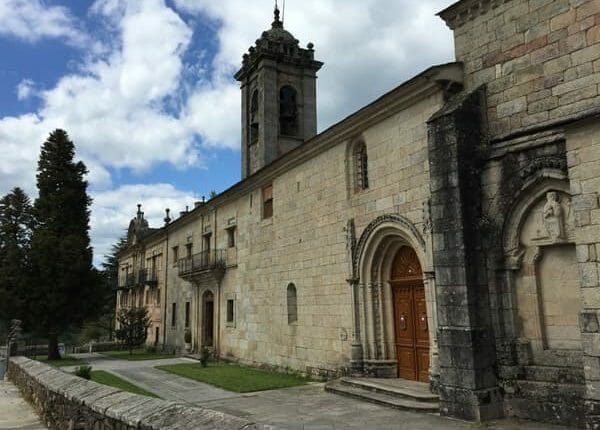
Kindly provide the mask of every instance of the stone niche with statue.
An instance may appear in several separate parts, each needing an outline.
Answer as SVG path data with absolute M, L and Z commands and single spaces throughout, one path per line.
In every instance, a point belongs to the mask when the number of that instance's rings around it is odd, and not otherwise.
M 535 204 L 526 215 L 520 230 L 519 238 L 520 242 L 521 266 L 515 275 L 515 289 L 518 312 L 517 328 L 521 337 L 529 341 L 534 358 L 547 350 L 564 350 L 577 351 L 581 349 L 581 342 L 578 321 L 578 314 L 581 304 L 575 249 L 573 242 L 573 219 L 570 196 L 559 191 L 548 191 Z

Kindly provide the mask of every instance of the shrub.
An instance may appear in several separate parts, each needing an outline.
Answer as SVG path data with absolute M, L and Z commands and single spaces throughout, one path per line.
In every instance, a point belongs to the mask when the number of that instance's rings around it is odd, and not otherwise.
M 117 315 L 117 320 L 119 324 L 119 328 L 115 332 L 116 337 L 127 345 L 130 353 L 132 353 L 134 348 L 140 346 L 146 341 L 147 331 L 150 325 L 150 318 L 146 307 L 137 308 L 133 307 L 131 308 L 124 308 L 120 309 Z
M 156 346 L 152 345 L 147 345 L 145 348 L 145 352 L 153 354 L 157 353 L 157 350 Z
M 209 347 L 203 346 L 201 350 L 200 359 L 200 363 L 202 367 L 207 367 L 209 358 L 210 356 L 210 352 L 208 348 Z
M 91 377 L 92 366 L 86 365 L 82 365 L 78 367 L 77 367 L 75 371 L 75 375 L 90 381 Z

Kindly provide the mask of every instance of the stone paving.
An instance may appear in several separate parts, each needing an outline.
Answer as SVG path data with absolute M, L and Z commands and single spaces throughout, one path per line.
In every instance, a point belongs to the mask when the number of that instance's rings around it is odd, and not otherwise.
M 195 360 L 180 358 L 145 361 L 129 361 L 109 359 L 96 354 L 83 354 L 78 356 L 89 361 L 93 368 L 110 371 L 168 400 L 182 401 L 224 412 L 259 423 L 270 425 L 273 430 L 285 429 L 294 430 L 336 430 L 340 429 L 359 430 L 379 429 L 384 430 L 473 430 L 477 429 L 498 430 L 567 430 L 570 428 L 511 419 L 479 424 L 445 418 L 432 414 L 422 414 L 392 409 L 325 392 L 321 383 L 315 383 L 299 387 L 244 394 L 234 393 L 161 371 L 152 367 L 160 365 L 190 362 Z
M 46 426 L 42 425 L 38 416 L 27 402 L 22 398 L 18 389 L 11 383 L 5 380 L 0 380 L 0 430 L 45 430 Z

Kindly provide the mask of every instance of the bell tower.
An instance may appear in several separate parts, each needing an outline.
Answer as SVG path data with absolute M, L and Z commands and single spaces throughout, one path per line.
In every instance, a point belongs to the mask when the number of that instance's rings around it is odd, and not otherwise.
M 243 57 L 242 67 L 234 76 L 241 83 L 242 103 L 242 179 L 247 177 L 315 135 L 317 126 L 316 109 L 316 73 L 324 64 L 314 60 L 314 47 L 312 43 L 308 44 L 306 49 L 299 47 L 299 41 L 290 33 L 284 29 L 279 10 L 276 5 L 274 12 L 274 20 L 269 30 L 263 32 L 261 36 Z

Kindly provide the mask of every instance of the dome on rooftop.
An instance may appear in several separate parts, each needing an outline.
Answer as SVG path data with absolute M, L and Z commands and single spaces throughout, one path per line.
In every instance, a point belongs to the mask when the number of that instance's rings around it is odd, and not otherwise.
M 283 28 L 283 23 L 280 19 L 280 13 L 278 8 L 276 7 L 274 11 L 274 20 L 271 29 L 267 30 L 262 33 L 261 39 L 265 39 L 269 41 L 281 43 L 292 44 L 297 45 L 299 42 L 292 34 Z

